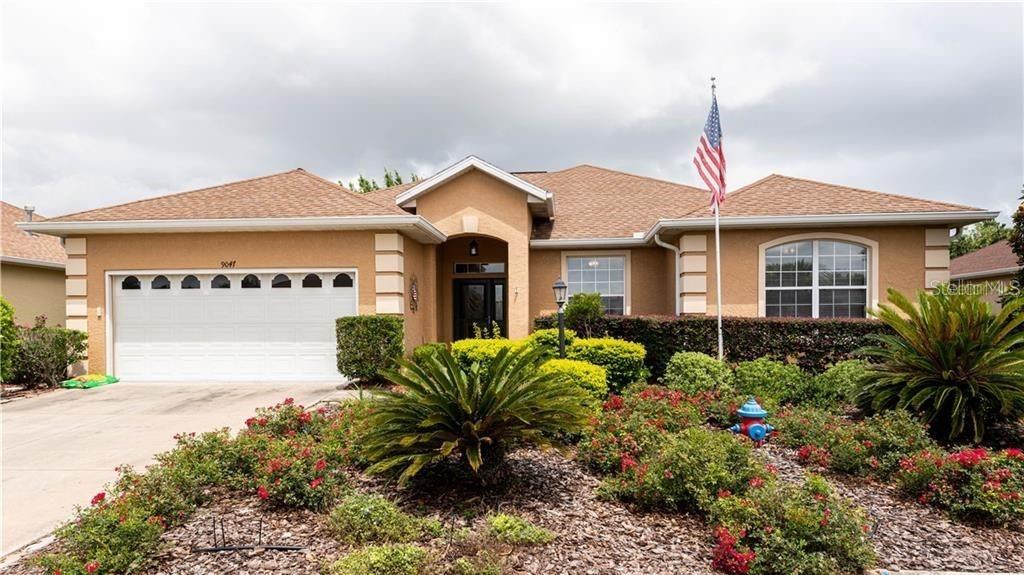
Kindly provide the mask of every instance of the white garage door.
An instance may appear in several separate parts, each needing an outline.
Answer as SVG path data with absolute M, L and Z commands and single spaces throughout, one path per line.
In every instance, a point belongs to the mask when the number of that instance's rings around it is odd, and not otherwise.
M 356 274 L 354 270 L 233 270 L 158 274 L 142 272 L 111 276 L 114 374 L 125 380 L 144 381 L 242 381 L 341 380 L 336 368 L 335 318 L 357 314 Z

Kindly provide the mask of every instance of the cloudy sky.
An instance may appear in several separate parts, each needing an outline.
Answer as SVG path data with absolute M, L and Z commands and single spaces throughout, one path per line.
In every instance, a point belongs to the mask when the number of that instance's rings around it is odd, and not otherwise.
M 780 5 L 716 8 L 700 5 L 501 6 L 384 4 L 77 4 L 59 5 L 5 3 L 2 13 L 3 199 L 54 215 L 301 167 L 328 178 L 348 180 L 360 173 L 379 177 L 384 167 L 426 175 L 471 153 L 509 170 L 557 170 L 583 162 L 697 185 L 690 158 L 709 107 L 708 77 L 716 74 L 732 188 L 773 172 L 1008 211 L 1014 206 L 1024 178 L 1022 6 L 1018 5 Z

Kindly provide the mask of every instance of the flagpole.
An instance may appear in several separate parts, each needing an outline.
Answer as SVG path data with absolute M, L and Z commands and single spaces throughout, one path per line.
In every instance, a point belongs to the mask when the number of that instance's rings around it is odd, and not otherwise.
M 718 360 L 724 361 L 724 344 L 722 314 L 723 303 L 722 298 L 721 260 L 720 227 L 720 202 L 716 201 L 714 205 L 715 225 L 715 246 L 716 268 L 716 298 L 718 349 Z M 716 94 L 715 77 L 711 77 L 713 102 Z M 721 189 L 724 195 L 725 190 Z

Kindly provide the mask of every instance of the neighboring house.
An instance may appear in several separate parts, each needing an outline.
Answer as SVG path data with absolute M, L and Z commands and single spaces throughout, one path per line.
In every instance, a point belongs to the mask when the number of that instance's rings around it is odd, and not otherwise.
M 534 317 L 555 310 L 551 285 L 562 276 L 572 292 L 600 292 L 610 312 L 630 314 L 714 314 L 716 310 L 713 223 L 707 190 L 585 165 L 554 172 L 509 173 L 471 156 L 424 180 L 362 195 L 300 169 L 199 190 L 73 214 L 21 227 L 64 237 L 69 258 L 67 286 L 68 325 L 89 330 L 89 369 L 132 379 L 321 379 L 334 377 L 334 317 L 352 314 L 399 314 L 405 317 L 407 347 L 470 336 L 474 325 L 498 324 L 513 339 L 528 334 Z M 995 217 L 996 212 L 773 175 L 728 194 L 721 220 L 724 312 L 736 316 L 863 317 L 890 286 L 911 293 L 948 280 L 950 229 Z
M 1009 289 L 1018 289 L 1022 287 L 1014 284 L 1016 274 L 1021 268 L 1018 258 L 1007 241 L 1003 240 L 986 247 L 953 259 L 950 263 L 950 280 L 963 293 L 975 293 L 980 295 L 982 299 L 992 304 L 995 310 L 1001 309 L 1000 299 Z
M 18 227 L 16 223 L 43 220 L 40 216 L 1 201 L 2 207 L 2 227 L 0 231 L 0 294 L 12 304 L 15 310 L 15 321 L 20 324 L 31 325 L 37 316 L 46 316 L 49 325 L 65 325 L 65 268 L 66 256 L 60 239 L 52 236 L 26 232 Z

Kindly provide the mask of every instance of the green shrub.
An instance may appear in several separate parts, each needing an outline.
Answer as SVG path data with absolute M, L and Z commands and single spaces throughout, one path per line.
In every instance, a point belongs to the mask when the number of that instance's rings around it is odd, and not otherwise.
M 559 350 L 559 333 L 557 328 L 535 330 L 525 341 L 526 345 L 533 347 L 544 349 L 551 357 L 557 357 Z M 564 332 L 565 345 L 567 349 L 577 338 L 577 334 L 574 330 L 566 329 Z
M 578 456 L 582 462 L 599 471 L 606 473 L 618 472 L 649 455 L 663 445 L 666 435 L 701 424 L 704 420 L 704 415 L 692 399 L 677 391 L 673 391 L 661 386 L 635 386 L 628 389 L 624 396 L 612 396 L 603 405 L 593 424 L 588 428 L 578 446 Z
M 338 371 L 347 377 L 363 381 L 375 381 L 379 379 L 382 372 L 392 368 L 395 360 L 404 354 L 404 325 L 402 317 L 385 315 L 359 315 L 336 319 L 336 323 Z
M 468 371 L 472 368 L 473 364 L 479 364 L 482 370 L 487 370 L 490 365 L 502 351 L 511 351 L 522 347 L 521 341 L 498 338 L 494 339 L 480 338 L 459 340 L 451 344 L 451 354 L 463 370 Z
M 856 351 L 868 343 L 866 335 L 891 332 L 885 324 L 876 320 L 859 319 L 757 318 L 725 317 L 723 323 L 726 361 L 733 363 L 752 360 L 762 357 L 791 361 L 811 373 L 821 373 L 831 365 L 854 357 Z M 661 377 L 672 355 L 679 350 L 687 350 L 717 356 L 717 324 L 714 316 L 672 316 L 614 315 L 608 314 L 595 319 L 591 328 L 593 333 L 640 343 L 648 350 L 646 364 L 655 376 Z M 557 316 L 549 315 L 536 318 L 534 325 L 538 329 L 557 327 Z M 584 334 L 580 325 L 567 320 L 566 326 Z
M 422 364 L 430 357 L 442 349 L 447 349 L 447 344 L 439 342 L 433 343 L 426 343 L 414 348 L 412 356 L 414 363 Z
M 16 372 L 16 361 L 21 345 L 18 330 L 14 322 L 14 307 L 4 298 L 0 296 L 0 382 L 12 382 Z
M 578 388 L 565 385 L 556 375 L 539 370 L 542 353 L 538 350 L 520 349 L 512 352 L 502 349 L 486 369 L 475 363 L 467 372 L 460 367 L 451 353 L 442 351 L 425 367 L 400 359 L 402 370 L 386 375 L 402 391 L 380 393 L 370 417 L 370 428 L 364 440 L 364 452 L 374 464 L 367 470 L 372 473 L 400 471 L 400 481 L 406 481 L 427 465 L 458 455 L 486 484 L 488 472 L 501 464 L 505 452 L 511 444 L 525 441 L 543 446 L 551 444 L 550 436 L 561 433 L 579 433 L 587 417 L 586 394 Z
M 609 338 L 598 338 L 594 339 L 577 339 L 567 350 L 567 358 L 581 360 L 603 367 L 607 370 L 608 389 L 613 393 L 618 393 L 627 386 L 633 383 L 646 380 L 649 374 L 644 365 L 645 349 L 639 344 L 631 342 Z
M 727 573 L 749 573 L 753 575 L 832 575 L 836 573 L 859 573 L 874 563 L 875 555 L 867 534 L 869 526 L 867 514 L 833 492 L 827 481 L 817 476 L 809 476 L 801 486 L 779 482 L 766 482 L 741 494 L 724 494 L 711 505 L 710 516 L 716 527 L 717 546 L 714 550 L 714 567 Z
M 987 422 L 1015 419 L 1024 405 L 1024 330 L 1016 330 L 1024 321 L 1024 314 L 1015 314 L 1024 303 L 1024 297 L 1009 302 L 998 316 L 992 314 L 987 304 L 975 296 L 951 294 L 939 289 L 935 294 L 921 293 L 916 304 L 891 288 L 888 292 L 889 303 L 880 305 L 877 314 L 896 333 L 877 335 L 872 338 L 875 345 L 863 349 L 865 355 L 876 361 L 865 377 L 857 400 L 861 406 L 875 411 L 906 409 L 918 414 L 942 438 L 981 441 Z
M 341 403 L 329 414 L 328 422 L 322 433 L 322 446 L 324 453 L 328 455 L 328 460 L 338 465 L 363 467 L 369 464 L 364 453 L 364 439 L 370 428 L 370 417 L 374 409 L 372 400 L 352 400 Z
M 598 333 L 595 328 L 598 323 L 604 315 L 604 309 L 603 302 L 599 293 L 578 293 L 570 297 L 563 311 L 566 324 L 576 327 L 578 331 L 583 333 L 588 339 Z
M 824 372 L 816 376 L 805 378 L 803 388 L 795 399 L 798 403 L 812 405 L 823 408 L 837 409 L 853 402 L 861 382 L 867 373 L 869 365 L 865 360 L 846 360 L 830 367 Z
M 1019 449 L 1011 449 L 995 452 L 979 447 L 948 453 L 934 449 L 923 450 L 904 459 L 896 475 L 896 481 L 901 491 L 923 503 L 930 504 L 946 511 L 955 519 L 979 521 L 999 525 L 1008 525 L 1024 520 L 1024 453 Z
M 564 384 L 574 386 L 583 390 L 598 402 L 604 399 L 608 395 L 607 372 L 605 368 L 583 361 L 567 359 L 551 359 L 542 364 L 541 371 L 545 373 L 551 373 L 563 380 Z
M 927 429 L 908 413 L 901 410 L 882 413 L 861 421 L 854 422 L 823 409 L 802 407 L 782 411 L 773 420 L 778 429 L 776 439 L 780 444 L 798 449 L 798 457 L 805 462 L 830 468 L 840 472 L 855 475 L 871 475 L 885 480 L 896 471 L 901 460 L 911 454 L 934 445 L 927 433 Z
M 382 546 L 369 546 L 349 554 L 326 567 L 325 571 L 326 575 L 417 575 L 421 573 L 427 559 L 426 551 L 420 547 L 413 545 L 386 545 Z
M 481 553 L 474 556 L 466 556 L 460 557 L 453 561 L 448 569 L 447 573 L 451 575 L 502 575 L 503 572 L 502 563 L 499 557 L 492 553 Z
M 670 388 L 692 395 L 704 392 L 730 393 L 733 389 L 733 376 L 732 371 L 725 363 L 705 354 L 697 352 L 678 352 L 672 356 L 661 379 L 662 384 Z
M 17 358 L 15 380 L 30 386 L 56 386 L 67 378 L 69 367 L 80 361 L 86 359 L 87 343 L 86 333 L 61 327 L 47 327 L 44 318 L 31 328 L 20 328 L 19 339 L 21 343 Z
M 328 463 L 328 456 L 311 436 L 300 436 L 270 441 L 261 456 L 255 474 L 256 493 L 260 498 L 274 505 L 322 510 L 334 502 L 348 485 L 347 478 L 336 468 Z
M 621 474 L 606 481 L 605 492 L 647 506 L 689 510 L 707 511 L 716 499 L 718 493 L 725 491 L 742 492 L 753 478 L 764 478 L 765 473 L 751 449 L 750 442 L 723 431 L 714 431 L 699 427 L 693 427 L 672 435 L 656 454 L 640 460 L 624 460 Z
M 381 496 L 352 493 L 341 500 L 337 506 L 332 509 L 328 521 L 329 528 L 342 540 L 351 544 L 380 543 L 406 543 L 416 541 L 423 536 L 428 526 L 423 520 L 403 512 L 391 501 Z
M 544 545 L 554 540 L 555 535 L 547 530 L 536 526 L 526 520 L 514 515 L 501 513 L 490 516 L 487 520 L 489 535 L 502 543 L 514 545 Z
M 755 396 L 767 406 L 777 403 L 789 402 L 797 399 L 804 388 L 807 376 L 798 366 L 784 363 L 766 358 L 760 358 L 753 361 L 743 362 L 737 365 L 734 376 L 736 388 L 742 394 Z

